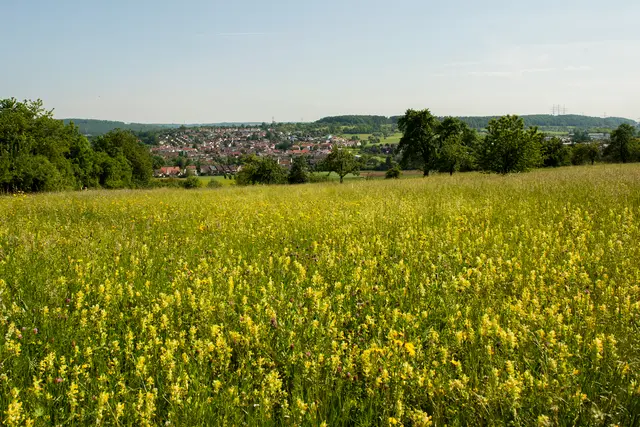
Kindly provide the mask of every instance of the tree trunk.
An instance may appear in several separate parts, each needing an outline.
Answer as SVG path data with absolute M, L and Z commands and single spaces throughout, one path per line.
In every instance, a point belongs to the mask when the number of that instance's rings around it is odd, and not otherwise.
M 454 170 L 453 166 L 452 168 L 451 166 L 449 173 L 450 171 L 450 176 L 453 176 Z
M 344 176 L 340 175 L 340 182 L 342 185 L 343 181 L 343 177 Z
M 426 169 L 424 170 L 423 171 L 423 177 L 428 177 L 429 175 L 429 171 L 430 170 Z

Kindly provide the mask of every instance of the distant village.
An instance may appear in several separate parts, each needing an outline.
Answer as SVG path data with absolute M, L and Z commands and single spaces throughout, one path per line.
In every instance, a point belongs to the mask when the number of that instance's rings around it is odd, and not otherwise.
M 242 168 L 243 159 L 247 156 L 269 157 L 275 159 L 284 169 L 290 169 L 294 157 L 305 156 L 311 166 L 316 165 L 328 156 L 334 146 L 338 147 L 361 148 L 361 143 L 355 136 L 351 139 L 330 135 L 319 137 L 293 132 L 286 133 L 272 128 L 257 127 L 194 127 L 173 129 L 158 136 L 158 143 L 150 149 L 152 155 L 162 158 L 164 165 L 154 171 L 154 176 L 159 178 L 180 177 L 191 175 L 201 176 L 234 175 Z M 603 133 L 589 133 L 589 140 L 601 141 L 605 146 L 610 134 Z M 387 155 L 393 153 L 393 149 L 388 145 L 381 148 L 381 153 Z M 571 136 L 562 136 L 561 141 L 566 145 L 573 144 Z M 545 139 L 549 140 L 553 137 L 548 135 Z
M 156 146 L 151 148 L 151 155 L 162 157 L 167 165 L 154 171 L 155 177 L 176 177 L 186 175 L 234 175 L 241 167 L 241 158 L 251 155 L 274 158 L 283 168 L 290 168 L 293 157 L 305 155 L 312 166 L 322 160 L 330 153 L 333 146 L 344 147 L 360 147 L 360 142 L 330 135 L 323 137 L 313 137 L 298 135 L 294 133 L 286 134 L 271 129 L 267 130 L 258 127 L 252 128 L 222 128 L 201 127 L 197 128 L 187 128 L 161 135 Z

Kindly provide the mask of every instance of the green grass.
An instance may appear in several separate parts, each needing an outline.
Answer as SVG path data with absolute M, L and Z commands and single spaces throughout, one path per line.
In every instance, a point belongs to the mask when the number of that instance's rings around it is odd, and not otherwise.
M 224 186 L 228 186 L 235 185 L 235 180 L 231 179 L 225 179 L 224 176 L 199 176 L 198 178 L 203 182 L 205 186 L 212 180 L 218 181 L 219 182 Z
M 483 174 L 438 175 L 422 179 L 331 182 L 313 185 L 261 187 L 226 187 L 215 191 L 172 189 L 81 192 L 0 197 L 0 425 L 163 425 L 456 426 L 473 425 L 566 426 L 639 425 L 640 407 L 640 164 L 566 168 L 506 176 Z
M 394 133 L 396 134 L 392 134 L 387 138 L 380 138 L 380 144 L 398 144 L 402 136 L 402 133 Z M 360 139 L 360 141 L 364 142 L 368 140 L 368 139 L 371 134 L 357 134 L 357 135 Z M 348 134 L 344 134 L 344 138 L 349 139 L 352 135 Z M 367 141 L 367 144 L 372 145 L 368 143 Z M 378 144 L 373 144 L 376 145 Z

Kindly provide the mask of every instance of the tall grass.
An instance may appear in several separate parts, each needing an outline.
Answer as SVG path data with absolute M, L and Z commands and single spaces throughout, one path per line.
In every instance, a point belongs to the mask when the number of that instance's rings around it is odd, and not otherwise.
M 640 417 L 640 166 L 607 166 L 542 171 L 505 177 L 474 174 L 408 180 L 316 184 L 301 186 L 199 190 L 104 191 L 8 197 L 0 198 L 0 424 L 219 425 L 638 425 Z

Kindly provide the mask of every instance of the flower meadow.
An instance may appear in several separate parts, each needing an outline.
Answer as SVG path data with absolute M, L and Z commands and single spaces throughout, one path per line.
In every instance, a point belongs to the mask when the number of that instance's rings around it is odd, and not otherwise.
M 640 425 L 640 165 L 608 165 L 544 170 L 509 176 L 466 174 L 394 181 L 371 181 L 294 186 L 185 190 L 111 191 L 5 196 L 0 198 L 0 425 L 308 425 L 312 426 L 367 425 L 427 426 L 488 425 L 550 426 L 561 425 Z

